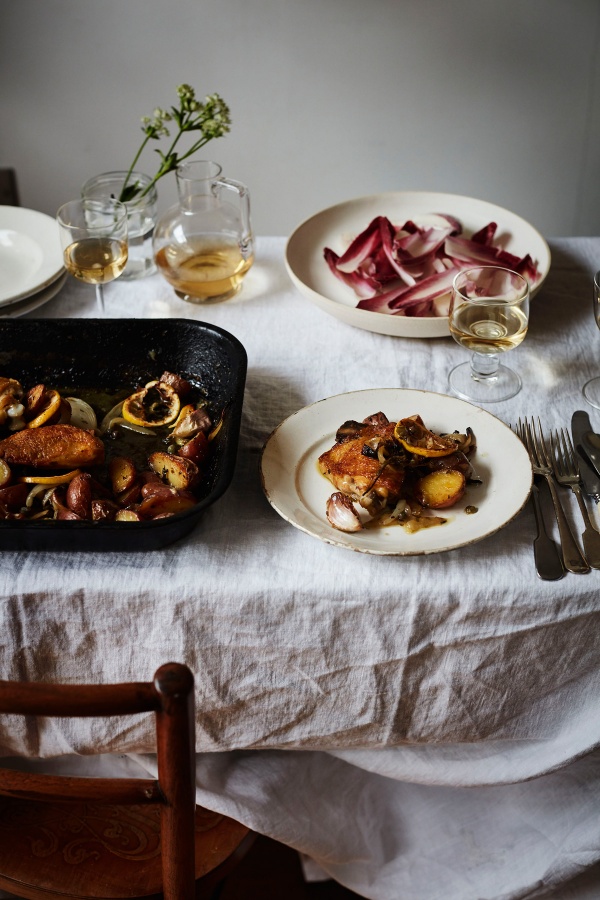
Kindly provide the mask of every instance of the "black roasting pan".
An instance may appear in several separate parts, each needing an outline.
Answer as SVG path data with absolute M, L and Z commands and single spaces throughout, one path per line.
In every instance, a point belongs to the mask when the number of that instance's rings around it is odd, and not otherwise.
M 196 526 L 203 511 L 223 494 L 231 482 L 236 461 L 247 364 L 247 353 L 238 339 L 219 327 L 189 319 L 55 319 L 0 319 L 0 375 L 17 379 L 27 388 L 39 383 L 52 387 L 76 387 L 82 389 L 115 391 L 129 387 L 133 390 L 169 370 L 185 377 L 207 397 L 210 410 L 215 418 L 225 409 L 223 426 L 215 438 L 208 470 L 203 480 L 198 504 L 189 510 L 170 517 L 144 522 L 105 522 L 0 520 L 0 550 L 97 551 L 148 551 L 166 546 L 184 537 Z

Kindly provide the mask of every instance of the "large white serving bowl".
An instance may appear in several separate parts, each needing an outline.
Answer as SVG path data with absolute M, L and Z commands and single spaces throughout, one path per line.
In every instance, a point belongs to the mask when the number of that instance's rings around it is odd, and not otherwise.
M 519 216 L 490 202 L 453 194 L 417 191 L 399 191 L 361 197 L 332 206 L 312 216 L 297 227 L 287 241 L 285 256 L 286 267 L 292 281 L 303 295 L 325 312 L 350 325 L 374 332 L 394 336 L 418 338 L 449 337 L 448 317 L 410 317 L 374 312 L 356 308 L 357 298 L 350 287 L 344 284 L 332 273 L 323 256 L 324 247 L 328 247 L 341 255 L 353 238 L 363 231 L 376 215 L 386 216 L 396 225 L 402 225 L 408 218 L 421 225 L 435 221 L 436 214 L 450 214 L 461 221 L 465 236 L 469 236 L 493 220 L 499 226 L 493 243 L 518 256 L 531 255 L 540 273 L 540 278 L 532 288 L 532 296 L 538 292 L 549 271 L 551 258 L 547 242 L 535 228 Z

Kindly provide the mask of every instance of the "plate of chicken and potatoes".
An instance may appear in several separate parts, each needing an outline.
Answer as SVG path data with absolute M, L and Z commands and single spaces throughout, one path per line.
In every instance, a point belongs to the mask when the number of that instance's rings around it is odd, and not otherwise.
M 377 555 L 423 555 L 455 549 L 486 538 L 510 522 L 521 511 L 531 492 L 532 472 L 527 452 L 509 427 L 488 412 L 459 399 L 426 391 L 388 388 L 350 392 L 318 401 L 289 416 L 274 430 L 264 445 L 261 461 L 261 480 L 266 497 L 278 514 L 296 528 L 327 543 L 347 549 Z

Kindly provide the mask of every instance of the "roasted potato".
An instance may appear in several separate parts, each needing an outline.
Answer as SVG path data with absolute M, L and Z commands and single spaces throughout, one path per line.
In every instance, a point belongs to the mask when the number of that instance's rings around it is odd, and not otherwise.
M 146 519 L 181 512 L 191 508 L 196 505 L 196 500 L 192 494 L 184 491 L 178 491 L 174 489 L 167 489 L 171 491 L 169 496 L 163 495 L 164 496 L 156 495 L 145 498 L 138 506 L 137 510 L 141 518 Z
M 115 519 L 116 514 L 119 510 L 118 505 L 107 499 L 93 499 L 91 503 L 92 515 L 92 519 L 95 521 L 111 521 Z
M 128 509 L 121 509 L 116 512 L 115 516 L 114 521 L 138 522 L 141 521 L 141 517 L 136 511 Z
M 122 456 L 116 456 L 111 459 L 108 469 L 108 472 L 113 493 L 117 495 L 130 488 L 137 478 L 137 472 L 135 464 L 131 458 Z
M 141 495 L 143 499 L 154 498 L 159 498 L 164 499 L 172 497 L 174 493 L 178 492 L 173 488 L 159 480 L 155 482 L 148 482 L 141 487 Z
M 26 484 L 14 484 L 16 485 L 7 486 L 0 488 L 0 517 L 3 509 L 12 512 L 19 511 L 26 501 L 30 486 Z
M 71 480 L 68 486 L 66 494 L 66 506 L 81 519 L 92 519 L 92 501 L 91 478 L 90 473 L 80 473 Z
M 168 485 L 178 490 L 187 490 L 194 486 L 198 479 L 199 473 L 198 467 L 193 461 L 161 451 L 151 454 L 148 461 L 151 469 Z
M 442 469 L 428 473 L 415 483 L 414 493 L 415 498 L 422 506 L 434 509 L 443 509 L 453 506 L 463 495 L 466 489 L 466 479 L 464 473 L 456 469 Z
M 55 518 L 60 521 L 71 520 L 78 521 L 82 521 L 83 517 L 80 516 L 76 513 L 68 508 L 61 507 L 56 510 Z
M 204 432 L 200 432 L 189 440 L 179 448 L 178 455 L 183 457 L 199 465 L 206 459 L 209 453 L 210 447 L 208 440 Z
M 115 495 L 115 499 L 120 507 L 128 507 L 138 502 L 142 495 L 142 491 L 143 483 L 141 479 L 136 479 L 124 490 L 118 494 Z
M 12 472 L 9 466 L 4 460 L 0 459 L 0 487 L 5 487 L 10 483 L 12 476 Z

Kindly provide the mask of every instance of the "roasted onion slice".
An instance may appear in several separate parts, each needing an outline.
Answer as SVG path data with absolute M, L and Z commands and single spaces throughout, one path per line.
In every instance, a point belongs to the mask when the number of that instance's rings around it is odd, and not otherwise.
M 70 424 L 85 430 L 97 430 L 97 417 L 92 407 L 87 402 L 75 397 L 68 397 L 64 399 L 68 402 L 71 409 Z

